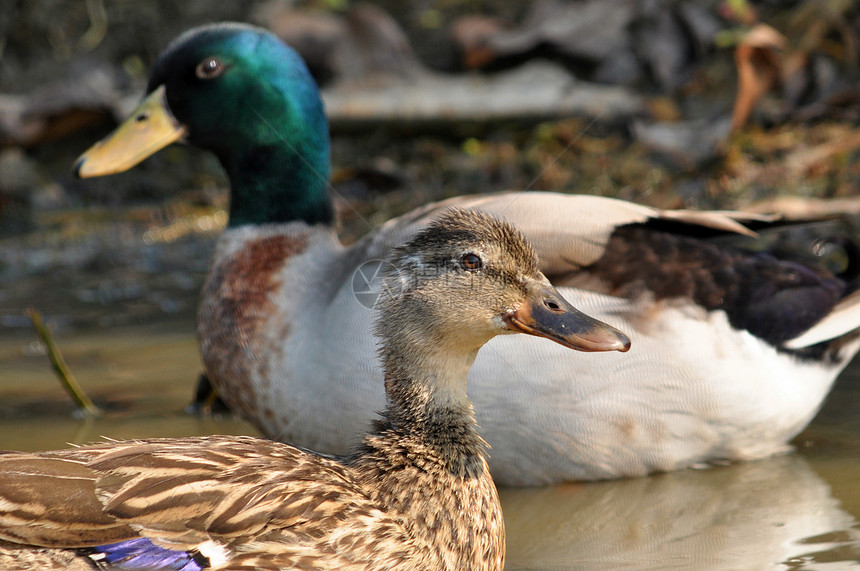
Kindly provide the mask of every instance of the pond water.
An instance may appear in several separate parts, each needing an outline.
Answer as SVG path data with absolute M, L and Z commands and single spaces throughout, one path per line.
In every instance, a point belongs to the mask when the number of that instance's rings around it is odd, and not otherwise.
M 50 260 L 35 247 L 26 247 L 28 272 L 14 253 L 17 242 L 0 241 L 5 266 L 0 265 L 0 449 L 39 450 L 111 438 L 257 433 L 250 425 L 234 417 L 200 418 L 184 413 L 201 367 L 195 345 L 193 308 L 212 235 L 173 245 L 165 250 L 185 249 L 187 256 L 176 260 L 133 237 L 126 240 L 77 240 Z M 815 422 L 795 440 L 797 452 L 767 460 L 618 481 L 563 485 L 540 489 L 501 489 L 507 528 L 509 569 L 738 570 L 783 569 L 837 570 L 860 569 L 860 390 L 860 361 L 844 372 Z M 96 420 L 76 419 L 71 402 L 54 377 L 40 343 L 21 313 L 28 304 L 44 310 L 56 333 L 56 339 L 77 379 L 107 414 Z M 83 254 L 72 264 L 73 253 L 90 247 L 100 253 L 93 259 Z M 137 259 L 132 270 L 122 264 Z

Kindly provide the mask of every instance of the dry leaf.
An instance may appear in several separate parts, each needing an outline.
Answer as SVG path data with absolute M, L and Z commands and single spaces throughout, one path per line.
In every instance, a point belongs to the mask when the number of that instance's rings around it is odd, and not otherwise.
M 732 115 L 731 132 L 735 132 L 745 124 L 758 101 L 776 85 L 781 76 L 783 65 L 782 53 L 786 45 L 786 38 L 773 28 L 765 24 L 760 24 L 752 28 L 736 48 L 735 59 L 738 71 L 738 91 Z

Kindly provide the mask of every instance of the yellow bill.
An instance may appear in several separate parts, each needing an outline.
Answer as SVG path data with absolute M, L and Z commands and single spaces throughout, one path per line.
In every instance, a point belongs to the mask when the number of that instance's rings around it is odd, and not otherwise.
M 144 99 L 131 115 L 109 135 L 88 149 L 76 162 L 73 168 L 75 175 L 80 178 L 97 177 L 126 171 L 161 149 L 185 136 L 185 127 L 175 120 L 167 106 L 164 86 L 160 86 Z

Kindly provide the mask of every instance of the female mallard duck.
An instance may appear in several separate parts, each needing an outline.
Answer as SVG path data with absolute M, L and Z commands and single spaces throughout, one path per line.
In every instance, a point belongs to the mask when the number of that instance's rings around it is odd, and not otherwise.
M 539 272 L 536 254 L 512 226 L 476 212 L 451 210 L 422 230 L 404 248 L 388 252 L 389 272 L 376 323 L 387 403 L 383 416 L 355 454 L 342 458 L 319 455 L 286 444 L 254 438 L 220 436 L 119 442 L 45 453 L 9 453 L 0 455 L 0 539 L 0 569 L 44 569 L 44 558 L 91 559 L 101 565 L 129 569 L 375 569 L 502 570 L 504 559 L 504 526 L 498 498 L 485 459 L 485 442 L 478 433 L 471 404 L 466 394 L 466 374 L 480 347 L 495 335 L 520 332 L 551 339 L 566 347 L 588 351 L 627 351 L 630 342 L 622 333 L 575 310 Z
M 80 158 L 75 169 L 82 178 L 123 171 L 173 141 L 183 140 L 217 154 L 232 184 L 229 223 L 219 242 L 200 304 L 198 329 L 205 370 L 221 396 L 269 437 L 332 453 L 343 453 L 362 434 L 384 401 L 369 330 L 368 309 L 354 290 L 377 262 L 445 206 L 478 207 L 517 224 L 537 249 L 544 272 L 567 298 L 632 335 L 635 351 L 586 365 L 561 350 L 523 338 L 494 339 L 471 371 L 470 392 L 482 429 L 495 446 L 490 466 L 498 483 L 518 485 L 641 475 L 714 461 L 756 458 L 779 452 L 811 420 L 835 379 L 859 348 L 860 304 L 847 295 L 856 287 L 822 269 L 738 250 L 714 240 L 725 235 L 751 233 L 743 224 L 754 217 L 713 212 L 661 211 L 613 199 L 534 192 L 458 198 L 395 219 L 347 249 L 338 241 L 328 192 L 329 156 L 327 125 L 319 93 L 299 56 L 267 31 L 233 23 L 195 29 L 178 38 L 156 61 L 145 100 L 130 120 Z

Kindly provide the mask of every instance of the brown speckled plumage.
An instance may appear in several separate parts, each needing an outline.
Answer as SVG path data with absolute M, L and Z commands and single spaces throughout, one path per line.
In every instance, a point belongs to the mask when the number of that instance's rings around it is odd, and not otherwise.
M 36 549 L 30 549 L 23 553 L 20 546 L 0 540 L 0 568 L 4 571 L 30 571 L 36 569 L 44 571 L 93 571 L 94 565 L 88 558 L 82 557 L 74 551 L 63 549 L 52 549 L 48 548 Z
M 557 295 L 537 269 L 537 256 L 511 226 L 477 213 L 451 211 L 419 234 L 393 257 L 386 284 L 399 289 L 380 303 L 377 330 L 389 404 L 373 431 L 354 454 L 344 457 L 324 456 L 288 445 L 251 437 L 212 436 L 108 443 L 45 453 L 0 453 L 0 562 L 7 558 L 21 569 L 52 569 L 47 565 L 62 558 L 79 565 L 94 559 L 105 565 L 103 545 L 145 538 L 143 549 L 193 556 L 192 564 L 212 569 L 501 570 L 504 564 L 504 525 L 499 501 L 485 458 L 486 444 L 478 433 L 471 404 L 466 395 L 466 373 L 482 344 L 500 332 L 524 330 L 577 348 L 576 335 L 588 335 L 578 325 L 598 331 L 597 339 L 613 341 L 621 351 L 626 340 L 622 334 L 579 313 L 572 306 L 556 307 L 553 314 L 581 333 L 556 335 L 551 328 L 543 332 L 533 306 L 548 303 Z M 482 265 L 476 269 L 463 265 L 464 255 L 479 257 Z

